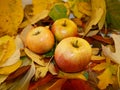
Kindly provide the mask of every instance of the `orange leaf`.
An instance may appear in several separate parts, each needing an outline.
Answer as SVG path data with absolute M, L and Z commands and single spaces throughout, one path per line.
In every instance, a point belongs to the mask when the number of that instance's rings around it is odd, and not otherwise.
M 48 88 L 48 90 L 61 90 L 62 85 L 66 82 L 67 79 L 61 78 L 63 79 L 58 79 L 53 85 Z
M 106 67 L 106 63 L 101 63 L 99 64 L 94 67 L 93 66 L 93 70 L 98 71 L 104 70 Z
M 102 74 L 98 76 L 99 81 L 98 86 L 100 89 L 105 89 L 109 84 L 113 84 L 112 75 L 111 70 L 110 72 L 110 68 L 107 68 Z

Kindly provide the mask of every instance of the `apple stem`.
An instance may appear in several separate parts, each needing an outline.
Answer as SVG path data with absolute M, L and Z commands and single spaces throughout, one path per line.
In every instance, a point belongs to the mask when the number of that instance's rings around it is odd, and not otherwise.
M 74 47 L 79 48 L 78 44 L 78 40 L 76 40 L 75 43 L 72 44 Z
M 64 24 L 63 22 L 62 26 L 66 26 L 67 24 L 66 25 L 66 20 L 64 20 Z

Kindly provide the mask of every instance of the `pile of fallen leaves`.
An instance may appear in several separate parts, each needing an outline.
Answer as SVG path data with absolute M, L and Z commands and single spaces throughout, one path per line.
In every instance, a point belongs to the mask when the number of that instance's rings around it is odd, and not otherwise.
M 120 1 L 116 0 L 112 1 L 113 0 L 32 0 L 32 4 L 26 5 L 23 9 L 22 1 L 18 0 L 0 0 L 0 90 L 29 90 L 37 89 L 44 90 L 102 90 L 116 90 L 120 89 L 120 54 L 119 56 L 120 50 L 120 37 L 119 33 L 120 27 L 120 19 L 119 15 L 120 13 L 119 9 Z M 86 39 L 91 45 L 92 49 L 92 55 L 91 60 L 87 67 L 83 71 L 74 73 L 66 73 L 59 70 L 54 61 L 54 51 L 55 47 L 49 52 L 42 55 L 39 55 L 33 52 L 26 48 L 24 44 L 26 35 L 29 30 L 40 25 L 45 26 L 51 26 L 55 20 L 56 20 L 61 18 L 68 18 L 72 20 L 77 24 L 78 28 L 79 37 Z

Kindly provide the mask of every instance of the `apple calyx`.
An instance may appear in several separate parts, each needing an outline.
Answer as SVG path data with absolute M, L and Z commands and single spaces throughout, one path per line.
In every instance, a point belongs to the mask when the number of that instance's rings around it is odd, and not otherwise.
M 76 41 L 72 43 L 73 47 L 78 48 L 79 48 L 78 41 L 77 39 Z

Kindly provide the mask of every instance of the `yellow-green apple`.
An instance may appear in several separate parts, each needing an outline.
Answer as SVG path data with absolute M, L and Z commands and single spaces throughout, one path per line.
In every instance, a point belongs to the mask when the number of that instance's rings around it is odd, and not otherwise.
M 51 29 L 57 41 L 60 41 L 64 38 L 73 36 L 77 36 L 78 32 L 78 30 L 77 25 L 70 19 L 66 18 L 63 18 L 56 20 L 51 27 Z
M 56 47 L 55 52 L 55 61 L 57 65 L 62 71 L 67 72 L 77 72 L 82 70 L 87 66 L 90 61 L 92 53 L 92 49 L 89 43 L 84 39 L 77 37 L 70 37 L 66 38 L 60 41 Z
M 54 37 L 54 35 L 53 34 L 48 27 L 38 26 L 40 27 L 37 27 L 29 31 L 26 37 L 26 40 L 25 45 L 32 51 L 36 53 L 41 54 L 45 53 L 52 49 L 54 45 L 54 40 L 55 42 Z

